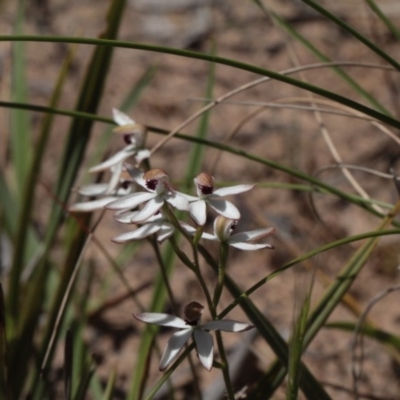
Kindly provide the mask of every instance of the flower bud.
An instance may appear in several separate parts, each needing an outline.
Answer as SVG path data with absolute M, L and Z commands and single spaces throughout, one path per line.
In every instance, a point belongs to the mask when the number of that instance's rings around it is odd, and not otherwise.
M 113 129 L 113 132 L 117 134 L 122 134 L 126 143 L 129 144 L 135 144 L 139 148 L 143 148 L 147 132 L 147 128 L 143 125 L 138 123 L 134 123 L 130 124 L 119 126 Z
M 145 174 L 144 172 L 143 179 L 144 179 L 146 183 L 145 184 L 148 189 L 153 190 L 159 192 L 163 192 L 167 188 L 168 190 L 168 184 L 169 180 L 168 176 L 164 170 L 157 168 L 149 170 Z
M 229 219 L 222 216 L 219 216 L 215 219 L 214 224 L 214 230 L 215 234 L 221 242 L 227 242 L 231 235 L 233 230 L 236 228 L 238 221 L 236 220 Z
M 199 322 L 201 318 L 204 308 L 200 303 L 193 301 L 185 306 L 184 309 L 184 319 L 187 324 L 192 326 L 196 326 Z
M 208 174 L 203 172 L 198 175 L 194 180 L 195 183 L 198 196 L 200 197 L 212 194 L 214 190 L 214 177 Z

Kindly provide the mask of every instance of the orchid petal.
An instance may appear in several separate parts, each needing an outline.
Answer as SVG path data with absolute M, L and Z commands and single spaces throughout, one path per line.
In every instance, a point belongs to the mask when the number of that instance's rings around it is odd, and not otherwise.
M 115 197 L 104 197 L 99 199 L 91 201 L 78 203 L 72 205 L 69 209 L 70 212 L 91 212 L 102 208 L 112 202 L 117 198 Z
M 118 235 L 111 239 L 113 242 L 118 243 L 123 243 L 136 240 L 139 240 L 149 236 L 155 233 L 161 229 L 161 223 L 159 222 L 154 222 L 152 223 L 146 224 L 135 230 L 130 232 L 128 232 Z
M 116 196 L 121 197 L 125 196 L 132 193 L 133 191 L 133 182 L 127 182 L 129 183 L 127 186 L 123 185 L 120 186 L 116 189 L 115 194 Z M 120 182 L 121 184 L 121 179 Z
M 157 196 L 156 195 L 156 194 L 148 192 L 138 192 L 123 197 L 110 204 L 107 208 L 113 210 L 127 209 L 131 209 L 136 207 L 140 204 L 152 199 Z
M 192 202 L 198 200 L 199 200 L 199 198 L 194 196 L 188 195 L 188 194 L 176 191 L 175 192 L 176 194 L 183 197 L 190 202 Z
M 243 323 L 237 321 L 231 320 L 214 320 L 201 325 L 199 328 L 207 330 L 218 330 L 228 332 L 239 332 L 248 330 L 253 328 L 254 326 L 249 324 Z
M 169 195 L 165 196 L 166 201 L 172 205 L 175 208 L 182 211 L 188 211 L 189 209 L 189 202 L 183 197 L 174 193 L 174 194 Z
M 151 153 L 148 149 L 138 150 L 135 156 L 137 162 L 139 163 L 146 159 L 150 157 Z
M 192 235 L 196 233 L 197 229 L 196 229 L 190 225 L 184 222 L 180 221 L 179 222 L 180 224 L 183 229 L 188 233 Z
M 135 122 L 123 112 L 117 109 L 113 108 L 112 111 L 113 115 L 113 119 L 117 124 L 121 126 L 125 125 L 134 124 Z
M 238 209 L 231 203 L 221 198 L 212 198 L 212 197 L 207 199 L 207 203 L 219 214 L 229 219 L 236 220 L 240 218 L 240 213 Z
M 142 322 L 154 324 L 162 326 L 177 328 L 182 329 L 186 329 L 189 327 L 184 320 L 178 317 L 169 314 L 161 313 L 149 313 L 145 312 L 141 313 L 133 314 L 134 317 Z
M 194 329 L 194 338 L 199 358 L 202 365 L 209 371 L 211 370 L 213 361 L 213 339 L 211 334 L 201 329 Z
M 174 233 L 174 229 L 175 229 L 173 225 L 169 223 L 165 222 L 162 225 L 160 230 L 157 236 L 157 240 L 160 244 L 161 243 L 168 238 Z
M 230 244 L 235 243 L 261 239 L 270 235 L 275 231 L 275 227 L 269 227 L 271 228 L 260 229 L 252 231 L 242 232 L 236 233 L 231 236 L 228 240 Z
M 115 167 L 112 172 L 111 178 L 110 178 L 107 190 L 105 194 L 109 194 L 113 192 L 116 188 L 119 182 L 120 182 L 121 172 L 122 174 L 123 165 L 122 163 L 118 163 Z
M 255 244 L 240 242 L 242 243 L 231 243 L 228 241 L 229 244 L 233 247 L 243 250 L 251 251 L 260 249 L 267 248 L 273 249 L 273 246 L 269 244 Z
M 90 173 L 94 173 L 106 170 L 118 164 L 122 164 L 125 160 L 135 154 L 135 151 L 125 151 L 124 149 L 116 153 L 111 157 L 103 162 L 97 165 L 90 168 L 89 171 Z
M 155 196 L 155 197 L 149 200 L 142 210 L 139 211 L 137 215 L 133 218 L 131 220 L 132 223 L 140 223 L 145 221 L 156 214 L 159 210 L 160 210 L 164 203 L 164 199 L 160 196 Z
M 202 226 L 206 223 L 206 202 L 203 200 L 199 200 L 192 203 L 190 203 L 190 209 L 189 207 L 190 214 L 193 219 L 197 225 Z
M 210 234 L 206 232 L 203 232 L 201 238 L 204 239 L 216 241 L 219 241 L 218 237 L 214 235 Z
M 114 217 L 116 221 L 121 223 L 130 224 L 132 223 L 131 220 L 133 218 L 137 215 L 138 211 L 128 212 L 127 212 L 124 210 L 121 211 L 114 214 Z
M 225 187 L 217 189 L 213 192 L 213 195 L 222 197 L 225 196 L 238 194 L 251 190 L 255 185 L 248 184 L 246 185 L 238 185 L 229 187 Z
M 134 180 L 136 183 L 146 189 L 148 189 L 146 185 L 146 181 L 143 178 L 144 172 L 139 169 L 127 163 L 124 166 L 129 174 Z
M 107 189 L 108 185 L 107 183 L 99 183 L 95 184 L 89 184 L 78 188 L 78 193 L 84 196 L 96 196 L 104 194 Z
M 165 370 L 168 366 L 178 355 L 180 351 L 191 335 L 192 333 L 192 327 L 175 333 L 170 337 L 159 364 L 159 370 L 161 371 Z

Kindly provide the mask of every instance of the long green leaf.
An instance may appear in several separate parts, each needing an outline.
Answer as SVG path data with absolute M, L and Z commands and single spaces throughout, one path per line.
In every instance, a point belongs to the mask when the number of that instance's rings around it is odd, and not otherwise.
M 140 44 L 124 41 L 85 38 L 42 36 L 32 36 L 0 35 L 0 41 L 17 41 L 40 42 L 52 42 L 75 43 L 88 44 L 109 47 L 118 47 L 157 52 L 175 55 L 212 62 L 251 72 L 277 80 L 311 92 L 322 96 L 359 111 L 388 124 L 396 128 L 400 128 L 400 121 L 345 97 L 317 86 L 295 79 L 277 72 L 246 63 L 218 56 L 213 56 L 203 53 L 160 46 Z

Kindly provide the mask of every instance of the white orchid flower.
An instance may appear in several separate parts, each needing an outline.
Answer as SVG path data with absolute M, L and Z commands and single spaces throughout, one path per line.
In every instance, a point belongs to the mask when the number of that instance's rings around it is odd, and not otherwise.
M 145 221 L 157 213 L 161 209 L 165 202 L 167 202 L 179 210 L 187 211 L 189 208 L 189 203 L 184 197 L 177 193 L 170 187 L 168 175 L 161 169 L 153 169 L 144 173 L 136 168 L 128 168 L 128 171 L 138 184 L 147 189 L 147 192 L 139 192 L 127 195 L 107 205 L 106 208 L 113 210 L 132 210 L 141 204 L 146 203 L 144 207 L 131 219 L 131 223 L 140 223 Z
M 161 243 L 174 234 L 175 229 L 174 224 L 170 223 L 160 212 L 155 215 L 147 219 L 142 226 L 133 231 L 118 235 L 112 239 L 113 242 L 118 243 L 123 243 L 143 239 L 153 234 L 157 234 L 157 241 Z M 116 214 L 115 219 L 119 222 L 127 224 L 132 224 L 132 219 L 135 219 L 139 211 L 132 212 L 125 212 Z M 193 227 L 183 222 L 179 221 L 183 229 L 185 229 L 189 234 L 193 234 L 197 231 Z
M 197 225 L 202 226 L 206 223 L 206 204 L 208 204 L 219 214 L 227 218 L 234 219 L 240 219 L 240 213 L 236 207 L 230 202 L 222 198 L 225 196 L 237 194 L 251 190 L 255 185 L 238 185 L 230 187 L 220 188 L 214 191 L 214 178 L 210 175 L 206 173 L 200 173 L 194 180 L 196 187 L 197 197 L 184 195 L 190 203 L 190 214 Z
M 117 186 L 111 194 L 105 195 L 109 184 L 105 183 L 91 184 L 83 186 L 78 189 L 78 193 L 84 196 L 90 197 L 94 197 L 101 196 L 100 198 L 88 201 L 83 202 L 79 202 L 69 207 L 69 212 L 92 212 L 97 210 L 102 209 L 108 204 L 132 192 L 132 188 L 133 182 L 130 180 L 121 179 L 118 188 Z
M 200 361 L 205 368 L 210 371 L 213 363 L 213 336 L 207 331 L 214 330 L 218 330 L 228 332 L 241 332 L 254 328 L 251 325 L 231 320 L 216 320 L 202 324 L 199 324 L 204 307 L 200 304 L 196 302 L 192 302 L 184 307 L 184 319 L 172 315 L 161 313 L 144 313 L 134 314 L 135 318 L 143 322 L 180 329 L 180 330 L 172 335 L 168 342 L 160 361 L 159 367 L 160 371 L 165 370 L 177 357 L 180 351 L 187 341 L 193 335 L 194 340 Z
M 123 135 L 124 141 L 128 145 L 103 162 L 89 169 L 89 173 L 95 173 L 107 170 L 111 170 L 111 177 L 104 194 L 108 195 L 113 192 L 119 181 L 123 168 L 124 162 L 129 158 L 134 156 L 137 163 L 140 162 L 144 159 L 149 157 L 150 153 L 149 150 L 143 148 L 147 132 L 147 128 L 141 124 L 135 123 L 132 119 L 122 112 L 116 109 L 113 109 L 113 120 L 120 126 L 113 130 L 114 133 Z
M 232 234 L 233 230 L 235 230 L 237 225 L 237 220 L 228 219 L 222 216 L 218 216 L 214 222 L 214 235 L 203 232 L 202 238 L 227 243 L 233 247 L 243 250 L 256 250 L 266 248 L 274 249 L 272 245 L 266 243 L 260 244 L 246 243 L 250 241 L 261 239 L 270 235 L 275 231 L 274 227 L 244 232 L 241 232 Z

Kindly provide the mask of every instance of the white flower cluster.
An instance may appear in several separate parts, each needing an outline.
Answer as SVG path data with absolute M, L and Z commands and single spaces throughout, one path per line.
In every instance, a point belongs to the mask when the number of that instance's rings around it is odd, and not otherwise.
M 121 111 L 113 109 L 114 120 L 119 126 L 113 131 L 118 134 L 122 134 L 127 145 L 111 157 L 100 164 L 91 168 L 88 172 L 98 172 L 107 170 L 111 172 L 109 182 L 89 185 L 81 187 L 78 191 L 81 195 L 97 198 L 89 201 L 76 203 L 70 207 L 70 211 L 90 212 L 105 207 L 116 212 L 115 217 L 117 221 L 127 224 L 141 224 L 139 228 L 131 232 L 124 233 L 113 238 L 113 242 L 122 243 L 135 240 L 140 240 L 153 234 L 157 234 L 157 239 L 160 243 L 172 235 L 174 231 L 174 226 L 162 212 L 162 207 L 166 203 L 179 210 L 188 211 L 192 219 L 197 226 L 204 226 L 207 218 L 207 205 L 219 214 L 214 223 L 214 234 L 202 233 L 202 239 L 225 242 L 234 247 L 244 250 L 254 250 L 273 247 L 268 244 L 255 244 L 247 242 L 261 239 L 273 233 L 274 229 L 269 228 L 246 232 L 232 234 L 240 217 L 240 212 L 232 203 L 224 199 L 225 196 L 234 195 L 249 191 L 255 185 L 239 185 L 215 189 L 213 177 L 206 173 L 200 173 L 194 180 L 197 196 L 192 196 L 175 191 L 170 185 L 168 175 L 161 169 L 157 168 L 144 172 L 126 162 L 133 157 L 138 164 L 150 155 L 149 151 L 144 148 L 146 129 L 143 125 L 136 123 Z M 197 229 L 180 221 L 181 226 L 190 234 L 194 234 Z M 134 191 L 137 186 L 144 188 L 146 191 Z
M 76 203 L 70 207 L 70 211 L 79 212 L 90 212 L 103 207 L 115 211 L 115 219 L 120 223 L 140 225 L 137 229 L 116 236 L 112 240 L 118 244 L 143 239 L 154 234 L 160 244 L 172 235 L 178 224 L 171 220 L 171 208 L 189 212 L 196 228 L 178 220 L 179 226 L 191 236 L 199 230 L 202 239 L 218 241 L 242 250 L 254 250 L 273 247 L 267 243 L 248 243 L 273 234 L 274 228 L 267 228 L 238 233 L 233 233 L 240 218 L 240 212 L 232 203 L 224 199 L 225 196 L 234 195 L 249 191 L 255 185 L 239 185 L 216 189 L 214 187 L 214 178 L 206 173 L 200 173 L 194 180 L 197 196 L 193 196 L 177 192 L 171 187 L 167 173 L 159 168 L 151 169 L 145 172 L 127 162 L 130 159 L 134 159 L 136 165 L 150 156 L 150 152 L 144 148 L 146 128 L 142 125 L 136 123 L 122 112 L 114 109 L 113 113 L 114 121 L 119 125 L 113 132 L 123 135 L 126 146 L 111 157 L 100 164 L 91 168 L 90 172 L 110 171 L 110 178 L 108 183 L 93 184 L 81 187 L 78 191 L 81 195 L 96 198 L 85 202 Z M 157 313 L 142 313 L 133 315 L 136 319 L 149 323 L 181 329 L 171 336 L 160 362 L 160 370 L 164 370 L 177 356 L 189 337 L 193 336 L 200 361 L 205 368 L 210 370 L 213 362 L 213 340 L 209 330 L 217 330 L 233 332 L 240 332 L 252 328 L 251 325 L 229 320 L 216 320 L 203 324 L 199 324 L 204 306 L 196 302 L 192 302 L 185 307 L 185 319 L 167 314 Z M 214 224 L 214 234 L 203 232 L 202 228 L 207 221 L 207 205 L 218 214 Z

